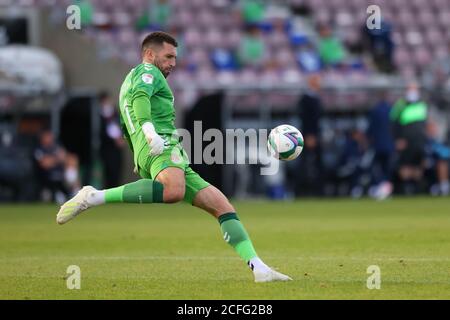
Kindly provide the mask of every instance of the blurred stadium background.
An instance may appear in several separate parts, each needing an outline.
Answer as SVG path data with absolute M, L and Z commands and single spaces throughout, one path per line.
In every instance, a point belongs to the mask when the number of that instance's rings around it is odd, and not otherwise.
M 165 30 L 175 35 L 180 44 L 177 70 L 168 78 L 176 96 L 177 126 L 192 130 L 193 120 L 203 120 L 203 128 L 271 128 L 282 123 L 294 124 L 304 133 L 307 144 L 301 158 L 283 166 L 280 174 L 268 178 L 259 175 L 258 165 L 194 165 L 205 178 L 223 189 L 227 195 L 239 198 L 262 197 L 282 199 L 304 196 L 378 196 L 381 182 L 391 181 L 394 193 L 448 195 L 448 178 L 450 103 L 450 0 L 411 1 L 321 0 L 262 1 L 254 0 L 85 0 L 81 1 L 23 0 L 0 0 L 0 126 L 1 140 L 0 177 L 1 201 L 61 201 L 82 185 L 91 184 L 99 188 L 117 185 L 134 179 L 130 153 L 120 137 L 116 112 L 119 87 L 126 73 L 140 61 L 139 45 L 144 36 L 153 30 Z M 406 97 L 416 84 L 420 102 L 426 104 L 427 116 L 415 132 L 427 141 L 421 144 L 419 173 L 401 173 L 401 156 L 390 130 L 389 110 L 400 99 Z M 367 29 L 368 5 L 379 5 L 382 21 L 379 29 Z M 65 10 L 73 3 L 79 6 L 81 14 L 81 30 L 69 30 L 66 24 L 72 13 Z
M 0 203 L 0 299 L 353 299 L 449 298 L 449 256 L 448 181 L 450 105 L 450 0 L 259 0 L 0 0 Z M 193 121 L 201 120 L 204 128 L 269 129 L 286 122 L 298 127 L 305 136 L 305 149 L 298 159 L 283 164 L 277 176 L 260 176 L 260 165 L 194 165 L 195 170 L 231 197 L 262 258 L 294 278 L 293 282 L 261 286 L 251 283 L 251 273 L 223 242 L 215 221 L 186 204 L 141 206 L 119 205 L 104 206 L 64 227 L 55 226 L 56 206 L 86 183 L 102 189 L 135 180 L 131 153 L 121 137 L 116 111 L 120 84 L 131 68 L 140 63 L 139 48 L 143 36 L 156 29 L 173 33 L 179 42 L 177 67 L 168 79 L 175 94 L 178 127 L 193 131 Z M 67 290 L 67 266 L 78 264 L 83 273 L 82 290 Z M 382 269 L 382 290 L 368 290 L 366 284 L 370 264 Z M 382 21 L 379 29 L 367 29 L 368 5 L 379 5 Z M 69 30 L 67 23 L 73 22 L 73 3 L 80 9 L 81 29 Z M 394 193 L 392 201 L 352 200 L 361 197 L 385 198 Z

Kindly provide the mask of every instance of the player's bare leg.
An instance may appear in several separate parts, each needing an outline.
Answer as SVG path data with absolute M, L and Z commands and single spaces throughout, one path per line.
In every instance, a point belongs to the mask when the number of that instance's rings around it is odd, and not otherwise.
M 198 192 L 193 201 L 193 205 L 206 211 L 218 219 L 225 241 L 233 247 L 243 260 L 245 260 L 254 273 L 255 282 L 260 282 L 283 281 L 292 280 L 291 278 L 274 270 L 269 267 L 258 257 L 251 241 L 244 227 L 237 217 L 234 208 L 223 193 L 214 186 L 208 186 Z
M 175 203 L 183 200 L 185 192 L 185 177 L 184 172 L 182 169 L 175 167 L 168 167 L 160 172 L 157 176 L 155 180 L 161 183 L 164 187 L 163 191 L 163 195 L 164 203 Z
M 220 190 L 212 185 L 208 187 L 199 191 L 194 199 L 193 205 L 206 211 L 216 218 L 218 218 L 223 214 L 230 212 L 235 212 L 234 208 L 225 196 Z

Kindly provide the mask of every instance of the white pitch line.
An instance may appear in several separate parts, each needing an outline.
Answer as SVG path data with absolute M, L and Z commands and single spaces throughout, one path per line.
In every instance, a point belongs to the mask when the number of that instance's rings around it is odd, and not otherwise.
M 209 256 L 210 257 L 202 256 L 46 256 L 48 257 L 40 256 L 28 256 L 24 257 L 4 257 L 0 258 L 0 261 L 41 260 L 179 260 L 183 261 L 192 260 L 240 260 L 240 257 Z M 412 258 L 402 257 L 375 257 L 371 258 L 359 257 L 347 257 L 343 256 L 333 257 L 322 257 L 318 256 L 306 257 L 284 256 L 269 256 L 264 258 L 267 260 L 272 259 L 293 260 L 291 259 L 309 261 L 349 261 L 347 260 L 356 261 L 399 261 L 401 260 L 405 262 L 450 262 L 450 257 L 435 258 L 425 257 L 416 257 Z

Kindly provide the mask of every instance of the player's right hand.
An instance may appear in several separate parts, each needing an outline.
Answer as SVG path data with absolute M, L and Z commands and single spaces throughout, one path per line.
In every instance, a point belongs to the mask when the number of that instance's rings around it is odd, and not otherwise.
M 167 142 L 156 132 L 154 127 L 152 123 L 151 122 L 147 122 L 142 125 L 142 129 L 150 148 L 150 154 L 151 156 L 155 156 L 161 154 L 164 150 L 167 145 Z
M 164 150 L 166 146 L 166 142 L 165 141 L 160 135 L 156 134 L 155 135 L 151 137 L 151 141 L 149 141 L 150 150 L 150 154 L 151 156 L 155 156 L 161 154 Z

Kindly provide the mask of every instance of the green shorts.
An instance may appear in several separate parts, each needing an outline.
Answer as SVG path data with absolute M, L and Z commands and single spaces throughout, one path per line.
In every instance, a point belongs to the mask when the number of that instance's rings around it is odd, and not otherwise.
M 211 185 L 198 175 L 189 165 L 189 160 L 187 154 L 178 141 L 171 141 L 169 147 L 164 150 L 159 156 L 149 156 L 150 148 L 147 146 L 143 149 L 138 156 L 137 161 L 139 175 L 143 178 L 154 179 L 163 170 L 169 167 L 174 167 L 182 169 L 185 173 L 185 179 L 186 189 L 184 199 L 184 201 L 192 204 L 197 192 Z

